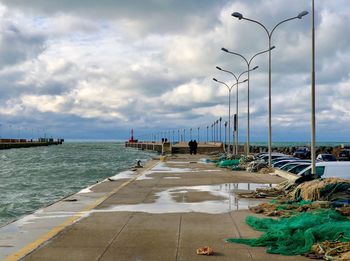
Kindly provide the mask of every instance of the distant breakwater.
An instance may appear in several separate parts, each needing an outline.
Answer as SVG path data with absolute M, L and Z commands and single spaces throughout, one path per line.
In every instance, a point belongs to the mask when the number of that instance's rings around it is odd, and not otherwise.
M 1 139 L 0 142 L 0 150 L 10 149 L 19 148 L 25 148 L 34 147 L 47 146 L 63 144 L 64 140 L 63 139 L 59 139 L 55 141 L 50 139 L 50 140 L 29 141 L 28 140 L 18 139 Z

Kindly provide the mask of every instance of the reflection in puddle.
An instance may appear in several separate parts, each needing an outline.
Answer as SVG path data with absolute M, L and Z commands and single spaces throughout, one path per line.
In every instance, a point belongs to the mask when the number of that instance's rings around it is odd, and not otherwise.
M 248 189 L 252 190 L 259 187 L 269 187 L 269 184 L 243 183 L 235 183 L 231 184 L 226 184 L 210 186 L 195 186 L 177 187 L 168 189 L 154 194 L 157 198 L 154 203 L 146 203 L 126 205 L 119 205 L 111 206 L 106 209 L 94 210 L 94 212 L 110 212 L 127 211 L 134 212 L 159 213 L 179 213 L 194 212 L 214 214 L 229 212 L 235 210 L 249 209 L 247 207 L 257 205 L 263 201 L 260 199 L 240 199 L 232 192 L 236 189 Z M 210 200 L 194 202 L 189 203 L 184 200 L 186 196 L 183 196 L 183 200 L 177 200 L 179 193 L 194 193 L 197 192 L 207 192 L 215 198 L 220 197 L 220 200 Z
M 190 172 L 194 172 L 194 170 L 190 168 L 175 168 L 166 166 L 165 163 L 161 162 L 158 162 L 154 167 L 149 170 L 144 172 L 142 175 L 137 178 L 137 180 L 142 180 L 153 179 L 153 178 L 148 176 L 148 175 L 156 173 L 177 173 Z

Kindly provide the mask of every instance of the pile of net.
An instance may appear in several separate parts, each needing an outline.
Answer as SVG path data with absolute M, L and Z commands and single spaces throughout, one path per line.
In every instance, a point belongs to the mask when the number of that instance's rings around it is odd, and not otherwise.
M 271 216 L 288 217 L 296 214 L 296 213 L 313 211 L 315 210 L 329 208 L 331 207 L 331 203 L 327 201 L 301 201 L 299 202 L 287 200 L 273 200 L 269 202 L 265 202 L 253 207 L 249 207 L 250 211 L 251 211 L 257 214 L 263 214 L 267 216 Z
M 251 192 L 236 192 L 236 196 L 243 198 L 274 198 L 278 197 L 283 198 L 287 196 L 289 192 L 293 190 L 294 189 L 296 185 L 291 181 L 287 180 L 278 184 L 274 187 L 264 188 L 257 188 L 255 191 Z
M 350 260 L 350 238 L 346 238 L 345 239 L 343 235 L 340 235 L 339 239 L 338 239 L 334 241 L 326 241 L 314 244 L 311 248 L 310 252 L 304 255 L 305 256 L 314 259 L 336 260 Z M 344 242 L 340 241 L 340 238 L 343 238 L 349 242 Z
M 326 200 L 330 201 L 346 199 L 350 199 L 350 179 L 330 178 L 326 178 L 324 179 L 318 179 L 300 184 L 294 191 L 290 193 L 291 199 L 296 200 Z
M 321 242 L 338 240 L 341 242 L 347 242 L 350 237 L 350 220 L 333 209 L 321 209 L 319 210 L 310 212 L 300 213 L 287 218 L 274 219 L 270 218 L 259 218 L 252 216 L 248 216 L 246 219 L 246 223 L 256 230 L 264 232 L 262 236 L 258 238 L 250 239 L 234 238 L 226 239 L 227 242 L 245 244 L 251 246 L 262 246 L 267 247 L 267 253 L 290 255 L 296 255 L 308 253 L 313 245 Z
M 222 160 L 217 163 L 217 166 L 220 167 L 224 168 L 227 167 L 238 166 L 239 164 L 239 159 L 233 159 L 229 160 Z
M 265 174 L 274 173 L 275 169 L 274 171 L 274 168 L 270 167 L 265 167 L 261 168 L 258 172 L 262 174 Z
M 261 169 L 263 168 L 267 168 L 268 166 L 268 164 L 266 162 L 259 160 L 255 161 L 253 161 L 248 163 L 246 167 L 246 170 L 249 172 L 257 172 Z

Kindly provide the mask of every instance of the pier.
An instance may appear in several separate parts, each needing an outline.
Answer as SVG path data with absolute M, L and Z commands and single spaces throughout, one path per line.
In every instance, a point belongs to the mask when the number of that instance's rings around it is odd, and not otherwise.
M 58 145 L 63 144 L 64 140 L 62 139 L 55 140 L 51 139 L 39 139 L 35 141 L 34 140 L 18 139 L 0 139 L 0 150 L 18 148 L 23 148 L 36 147 L 45 146 Z
M 134 148 L 142 150 L 146 150 L 153 151 L 160 153 L 181 154 L 189 154 L 189 147 L 187 142 L 177 142 L 173 143 L 169 142 L 159 142 L 139 141 L 137 142 L 125 142 L 125 147 Z M 225 152 L 225 147 L 227 151 L 227 145 L 221 142 L 199 142 L 198 145 L 198 154 L 204 154 L 209 155 L 215 153 L 221 153 Z M 338 145 L 334 146 L 316 146 L 316 155 L 320 153 L 328 153 L 338 155 L 341 148 L 345 147 L 342 145 Z M 291 155 L 300 147 L 297 146 L 273 146 L 272 149 L 273 152 L 279 152 Z M 268 152 L 268 146 L 250 146 L 250 153 L 257 153 Z M 246 145 L 239 144 L 238 147 L 238 154 L 246 154 Z M 234 151 L 235 147 L 231 145 L 231 151 Z M 303 147 L 308 147 L 306 146 L 300 146 Z
M 202 260 L 208 258 L 218 260 L 309 260 L 300 256 L 284 256 L 267 254 L 265 247 L 255 248 L 239 244 L 227 243 L 223 240 L 228 237 L 249 238 L 259 236 L 260 232 L 252 230 L 245 222 L 245 218 L 252 213 L 247 210 L 248 206 L 260 203 L 264 199 L 239 199 L 234 195 L 235 190 L 253 190 L 258 186 L 269 186 L 281 182 L 282 178 L 276 176 L 217 168 L 214 164 L 206 163 L 202 160 L 205 155 L 191 155 L 177 154 L 173 156 L 167 156 L 164 161 L 153 159 L 143 167 L 124 172 L 94 185 L 6 226 L 0 228 L 0 259 L 8 261 L 21 259 L 28 260 L 88 260 Z M 196 254 L 196 249 L 209 245 L 214 251 L 214 257 L 204 257 Z

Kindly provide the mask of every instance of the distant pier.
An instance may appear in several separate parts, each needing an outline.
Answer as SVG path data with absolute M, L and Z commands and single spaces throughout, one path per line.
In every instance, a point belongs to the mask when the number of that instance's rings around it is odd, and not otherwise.
M 144 142 L 138 141 L 140 142 L 125 142 L 125 147 L 137 148 L 137 149 L 154 151 L 160 153 L 182 154 L 186 154 L 189 153 L 189 148 L 188 143 L 184 142 L 170 143 L 172 142 Z M 223 143 L 219 142 L 215 142 L 201 143 L 202 142 L 198 143 L 197 153 L 200 154 L 208 154 L 216 152 L 224 152 L 224 150 Z
M 46 146 L 63 144 L 64 140 L 65 139 L 56 139 L 58 140 L 41 138 L 37 140 L 17 139 L 0 139 L 0 150 L 18 148 L 24 148 L 35 147 Z
M 189 147 L 187 142 L 163 142 L 137 141 L 133 142 L 127 141 L 129 142 L 125 142 L 125 147 L 137 148 L 137 149 L 153 151 L 160 153 L 179 154 L 185 154 L 189 153 Z M 198 147 L 197 154 L 209 154 L 217 152 L 225 152 L 225 147 L 227 151 L 228 146 L 221 142 L 198 142 Z M 333 146 L 316 146 L 316 154 L 323 153 L 328 153 L 338 155 L 341 148 L 345 147 L 342 145 L 337 145 Z M 273 152 L 279 152 L 292 155 L 299 147 L 308 147 L 306 146 L 273 146 L 272 149 Z M 250 153 L 259 153 L 268 152 L 268 146 L 250 146 Z M 245 154 L 246 150 L 246 146 L 241 144 L 238 147 L 238 154 Z M 230 151 L 234 151 L 235 147 L 231 145 Z

